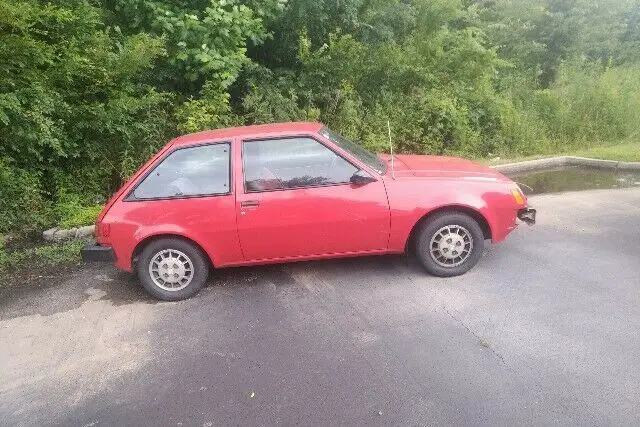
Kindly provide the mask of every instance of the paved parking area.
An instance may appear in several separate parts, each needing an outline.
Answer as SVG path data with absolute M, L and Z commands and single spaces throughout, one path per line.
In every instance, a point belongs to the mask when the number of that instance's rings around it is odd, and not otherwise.
M 517 229 L 504 244 L 490 248 L 473 272 L 451 280 L 426 276 L 416 263 L 403 256 L 375 257 L 217 271 L 208 288 L 192 300 L 161 304 L 146 296 L 133 277 L 108 266 L 88 266 L 64 278 L 43 278 L 37 286 L 14 286 L 0 290 L 0 424 L 5 425 L 290 425 L 395 425 L 640 424 L 640 189 L 626 189 L 546 195 L 531 198 L 539 211 L 539 225 Z

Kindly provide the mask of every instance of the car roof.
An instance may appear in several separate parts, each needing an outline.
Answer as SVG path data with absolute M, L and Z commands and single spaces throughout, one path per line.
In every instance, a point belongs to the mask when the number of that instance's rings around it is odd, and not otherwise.
M 314 133 L 320 130 L 324 124 L 317 122 L 288 122 L 286 123 L 278 123 L 227 128 L 203 131 L 180 136 L 173 140 L 171 144 L 180 145 L 191 144 L 229 138 L 240 137 L 266 137 L 299 133 Z

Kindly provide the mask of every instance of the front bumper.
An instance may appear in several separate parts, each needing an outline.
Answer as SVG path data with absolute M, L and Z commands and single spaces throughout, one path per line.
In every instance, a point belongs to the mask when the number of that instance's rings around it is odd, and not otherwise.
M 518 219 L 528 224 L 528 225 L 532 225 L 535 224 L 536 220 L 536 213 L 537 213 L 536 209 L 528 208 L 523 208 L 525 209 L 520 209 L 517 214 Z
M 96 243 L 92 243 L 84 246 L 81 250 L 81 256 L 83 262 L 114 262 L 116 259 L 115 254 L 112 248 L 106 246 L 102 246 Z

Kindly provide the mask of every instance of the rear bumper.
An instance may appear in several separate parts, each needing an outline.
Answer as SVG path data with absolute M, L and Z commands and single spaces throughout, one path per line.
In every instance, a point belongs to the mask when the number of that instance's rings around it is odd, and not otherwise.
M 520 209 L 517 214 L 518 219 L 528 224 L 528 225 L 532 225 L 535 224 L 536 220 L 536 216 L 537 212 L 536 209 L 528 208 L 523 208 L 525 209 Z
M 111 247 L 103 246 L 96 243 L 88 244 L 81 249 L 81 256 L 83 262 L 112 262 L 116 261 L 115 253 Z

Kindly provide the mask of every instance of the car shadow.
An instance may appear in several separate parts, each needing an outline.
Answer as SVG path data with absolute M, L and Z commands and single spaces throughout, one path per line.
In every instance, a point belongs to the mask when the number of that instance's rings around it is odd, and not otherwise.
M 164 304 L 168 303 L 150 296 L 143 288 L 135 274 L 121 271 L 110 265 L 87 263 L 41 273 L 33 277 L 16 277 L 13 282 L 0 288 L 0 319 L 33 314 L 47 315 L 76 308 L 90 300 L 104 300 L 115 306 L 140 303 L 147 304 Z M 386 274 L 390 272 L 398 272 L 412 276 L 422 276 L 427 274 L 413 255 L 394 255 L 370 256 L 284 263 L 268 265 L 212 269 L 208 282 L 202 292 L 194 298 L 198 301 L 209 298 L 215 298 L 225 293 L 271 286 L 276 289 L 301 288 L 310 284 L 301 284 L 296 277 L 307 273 L 311 275 L 311 281 L 322 281 L 324 276 L 338 280 L 343 276 L 347 279 L 352 274 L 370 273 Z M 485 258 L 492 258 L 493 248 L 490 244 L 485 253 Z M 319 284 L 311 282 L 312 287 Z

